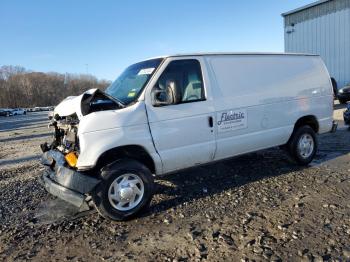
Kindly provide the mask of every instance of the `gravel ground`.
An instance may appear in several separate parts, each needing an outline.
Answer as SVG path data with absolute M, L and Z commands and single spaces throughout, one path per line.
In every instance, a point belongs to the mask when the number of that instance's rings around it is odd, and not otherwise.
M 157 190 L 149 211 L 141 217 L 127 222 L 113 222 L 103 219 L 94 210 L 79 214 L 75 208 L 45 192 L 36 180 L 42 171 L 38 158 L 40 154 L 39 144 L 50 139 L 45 112 L 10 118 L 0 118 L 0 260 L 71 261 L 197 261 L 201 260 L 222 261 L 350 261 L 350 153 L 349 132 L 341 121 L 343 108 L 337 104 L 334 116 L 339 121 L 340 127 L 337 133 L 319 136 L 320 149 L 316 158 L 308 168 L 301 168 L 293 164 L 282 151 L 276 148 L 250 154 L 208 166 L 162 177 L 156 180 Z

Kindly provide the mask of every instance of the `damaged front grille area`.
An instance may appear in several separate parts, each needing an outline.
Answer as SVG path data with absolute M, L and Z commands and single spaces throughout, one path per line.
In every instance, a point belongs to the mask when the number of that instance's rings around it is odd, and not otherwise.
M 55 115 L 50 122 L 49 127 L 54 128 L 54 139 L 50 145 L 46 143 L 41 145 L 42 152 L 50 151 L 48 150 L 54 149 L 58 150 L 63 153 L 66 154 L 73 151 L 77 155 L 79 155 L 79 142 L 77 134 L 78 130 L 79 120 L 76 114 L 72 114 L 74 115 L 63 117 L 58 116 L 60 115 Z

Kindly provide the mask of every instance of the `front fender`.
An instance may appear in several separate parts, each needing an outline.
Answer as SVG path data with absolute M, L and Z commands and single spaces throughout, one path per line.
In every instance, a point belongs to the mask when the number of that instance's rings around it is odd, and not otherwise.
M 102 154 L 111 149 L 123 146 L 136 145 L 143 147 L 149 154 L 152 158 L 155 164 L 156 174 L 162 174 L 162 164 L 159 156 L 154 147 L 148 124 L 140 124 L 142 125 L 137 125 L 120 128 L 115 128 L 79 134 L 80 150 L 80 154 L 78 158 L 77 166 L 78 170 L 85 170 L 93 168 L 96 165 L 97 161 Z

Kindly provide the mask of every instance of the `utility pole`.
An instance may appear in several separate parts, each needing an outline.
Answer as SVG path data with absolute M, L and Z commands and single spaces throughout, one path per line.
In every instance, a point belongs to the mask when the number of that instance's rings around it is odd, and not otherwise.
M 66 86 L 68 83 L 68 75 L 66 71 L 64 79 L 64 85 Z

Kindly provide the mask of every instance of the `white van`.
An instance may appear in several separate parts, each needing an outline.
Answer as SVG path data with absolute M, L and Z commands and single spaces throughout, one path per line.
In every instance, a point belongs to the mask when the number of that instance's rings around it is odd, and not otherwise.
M 254 151 L 283 145 L 298 164 L 307 165 L 314 158 L 317 148 L 317 135 L 337 129 L 332 117 L 333 109 L 333 97 L 331 80 L 326 68 L 319 56 L 294 54 L 254 54 L 209 53 L 205 54 L 174 55 L 150 59 L 130 66 L 103 92 L 99 90 L 90 90 L 77 97 L 68 97 L 55 108 L 51 125 L 56 129 L 53 143 L 40 145 L 44 151 L 42 162 L 47 168 L 41 180 L 49 192 L 83 209 L 89 208 L 92 202 L 103 217 L 115 220 L 127 219 L 147 207 L 151 200 L 153 192 L 153 175 L 159 175 L 224 159 Z

